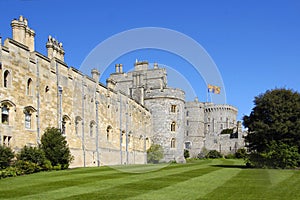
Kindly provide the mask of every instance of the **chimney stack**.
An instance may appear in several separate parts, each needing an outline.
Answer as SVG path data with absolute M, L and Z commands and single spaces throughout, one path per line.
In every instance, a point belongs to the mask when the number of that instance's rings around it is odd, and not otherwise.
M 92 78 L 97 82 L 99 81 L 100 73 L 97 69 L 93 68 L 95 69 L 92 69 L 91 74 L 92 74 Z
M 13 40 L 14 40 L 28 47 L 31 52 L 35 50 L 34 45 L 35 47 L 35 42 L 34 40 L 35 34 L 34 30 L 33 30 L 28 27 L 28 23 L 27 19 L 22 16 L 20 16 L 18 20 L 16 19 L 12 20 L 11 24 L 12 30 Z
M 62 61 L 64 61 L 64 54 L 65 54 L 62 43 L 57 41 L 56 39 L 49 35 L 48 38 L 48 40 L 46 46 L 48 54 L 48 58 L 52 59 L 54 57 L 60 59 Z

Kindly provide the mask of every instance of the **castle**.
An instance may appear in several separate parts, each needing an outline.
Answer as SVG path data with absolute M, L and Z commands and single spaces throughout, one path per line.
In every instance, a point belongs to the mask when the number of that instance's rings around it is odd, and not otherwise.
M 27 19 L 21 16 L 11 21 L 12 39 L 8 38 L 3 42 L 0 38 L 0 104 L 1 108 L 0 143 L 9 146 L 16 152 L 25 145 L 34 146 L 40 143 L 41 136 L 47 127 L 59 127 L 66 138 L 72 154 L 75 158 L 71 167 L 125 164 L 142 164 L 147 163 L 147 150 L 153 144 L 160 144 L 164 150 L 164 162 L 170 161 L 185 162 L 183 154 L 184 149 L 188 149 L 192 157 L 197 156 L 203 148 L 219 150 L 223 153 L 232 153 L 244 146 L 240 122 L 236 122 L 237 109 L 229 105 L 216 105 L 212 103 L 202 103 L 196 99 L 192 102 L 185 102 L 185 94 L 183 90 L 167 87 L 167 71 L 156 64 L 151 67 L 147 61 L 139 61 L 135 62 L 133 71 L 124 74 L 122 64 L 116 64 L 116 70 L 107 80 L 107 85 L 99 83 L 100 72 L 95 69 L 91 70 L 91 77 L 84 74 L 64 62 L 64 53 L 63 45 L 50 35 L 46 44 L 47 56 L 35 51 L 35 33 L 28 25 Z M 220 134 L 223 129 L 232 129 L 235 134 Z

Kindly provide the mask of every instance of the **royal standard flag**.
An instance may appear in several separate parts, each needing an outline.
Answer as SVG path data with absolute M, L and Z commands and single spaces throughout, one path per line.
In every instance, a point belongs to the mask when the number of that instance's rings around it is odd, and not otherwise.
M 220 92 L 221 88 L 218 86 L 216 86 L 208 84 L 208 92 L 210 92 L 216 94 L 220 94 Z

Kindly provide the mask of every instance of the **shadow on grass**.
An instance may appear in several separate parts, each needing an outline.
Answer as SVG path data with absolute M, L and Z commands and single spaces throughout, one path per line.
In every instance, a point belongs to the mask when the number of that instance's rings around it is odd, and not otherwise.
M 220 165 L 210 165 L 213 167 L 228 168 L 233 168 L 246 169 L 250 169 L 251 167 L 244 165 L 234 165 L 226 164 L 222 164 Z

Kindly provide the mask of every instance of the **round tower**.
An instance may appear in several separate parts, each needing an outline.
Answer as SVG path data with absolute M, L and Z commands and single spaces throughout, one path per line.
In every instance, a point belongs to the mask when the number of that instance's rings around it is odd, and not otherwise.
M 149 110 L 152 114 L 153 124 L 153 142 L 162 146 L 164 150 L 164 157 L 163 161 L 167 162 L 172 161 L 180 162 L 181 163 L 185 161 L 183 154 L 184 146 L 183 144 L 184 140 L 184 126 L 185 118 L 184 113 L 185 93 L 179 89 L 164 88 L 160 89 L 150 89 L 145 92 L 145 97 L 144 101 L 145 105 Z

